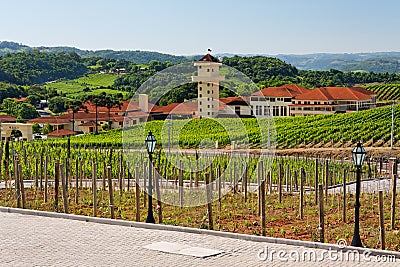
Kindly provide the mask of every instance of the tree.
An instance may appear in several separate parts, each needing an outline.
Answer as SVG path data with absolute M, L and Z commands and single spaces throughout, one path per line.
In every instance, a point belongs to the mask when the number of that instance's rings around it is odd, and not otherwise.
M 43 126 L 42 131 L 43 132 L 41 133 L 46 134 L 50 133 L 54 131 L 53 126 L 48 123 L 47 123 Z
M 40 115 L 33 105 L 26 103 L 20 103 L 19 106 L 17 115 L 17 119 L 22 120 L 27 120 L 39 117 Z
M 33 94 L 28 96 L 27 96 L 26 100 L 24 102 L 28 103 L 34 106 L 37 106 L 40 102 L 40 96 L 36 95 L 37 94 Z
M 111 128 L 110 112 L 112 108 L 119 107 L 117 108 L 121 109 L 122 104 L 120 100 L 123 97 L 121 93 L 117 94 L 110 94 L 108 95 L 104 92 L 100 95 L 103 96 L 103 100 L 101 104 L 101 106 L 103 106 L 107 108 L 108 114 L 108 130 L 112 129 Z
M 16 101 L 15 99 L 8 98 L 3 101 L 2 107 L 6 112 L 6 113 L 17 118 L 19 120 L 26 120 L 36 118 L 40 116 L 40 115 L 37 111 L 34 106 L 28 103 Z
M 61 113 L 66 111 L 65 104 L 67 100 L 67 98 L 59 96 L 56 96 L 50 99 L 49 100 L 48 106 L 51 111 L 55 113 Z
M 70 109 L 72 112 L 72 131 L 75 131 L 74 124 L 75 126 L 75 113 L 82 109 L 86 111 L 87 113 L 87 107 L 84 105 L 84 101 L 79 99 L 69 99 L 65 104 L 65 108 L 68 109 Z
M 98 107 L 103 105 L 103 99 L 102 95 L 90 94 L 92 95 L 87 95 L 84 99 L 85 102 L 88 101 L 95 105 L 95 132 L 97 135 L 98 131 Z
M 34 133 L 40 133 L 41 131 L 40 127 L 38 123 L 34 123 L 32 127 L 33 134 Z

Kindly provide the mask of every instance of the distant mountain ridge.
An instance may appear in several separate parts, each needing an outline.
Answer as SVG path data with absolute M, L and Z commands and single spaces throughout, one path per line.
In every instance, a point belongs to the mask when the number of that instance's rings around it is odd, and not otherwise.
M 254 56 L 261 55 L 280 59 L 302 70 L 326 70 L 335 69 L 346 72 L 351 71 L 360 71 L 380 73 L 386 72 L 391 73 L 400 73 L 400 52 L 373 52 L 369 53 L 319 53 L 299 55 L 291 54 L 280 54 L 276 55 L 264 54 L 241 54 L 225 53 L 215 54 L 219 57 L 231 57 L 235 55 L 242 56 Z M 62 46 L 58 47 L 47 47 L 43 46 L 37 47 L 31 47 L 14 42 L 0 41 L 0 56 L 10 53 L 38 50 L 51 53 L 66 52 L 74 52 L 83 57 L 90 57 L 94 56 L 106 58 L 119 59 L 123 59 L 135 62 L 141 64 L 147 64 L 152 60 L 162 61 L 163 62 L 168 61 L 172 63 L 177 63 L 187 61 L 199 57 L 198 55 L 188 56 L 179 56 L 148 51 L 117 51 L 109 49 L 107 50 L 83 50 L 73 47 Z
M 131 61 L 140 64 L 148 64 L 151 60 L 155 60 L 163 62 L 168 61 L 172 63 L 177 63 L 182 62 L 188 60 L 188 58 L 184 56 L 178 56 L 156 52 L 148 51 L 125 51 L 103 50 L 83 50 L 73 47 L 62 46 L 56 47 L 47 47 L 43 46 L 37 47 L 31 47 L 21 44 L 14 42 L 4 41 L 0 41 L 0 56 L 10 53 L 24 52 L 28 51 L 32 51 L 36 49 L 40 51 L 51 53 L 67 52 L 73 52 L 77 53 L 80 57 L 99 57 L 117 59 L 123 59 Z
M 335 69 L 346 72 L 351 71 L 361 71 L 381 73 L 385 72 L 392 73 L 400 73 L 400 52 L 372 52 L 368 53 L 346 53 L 340 54 L 336 53 L 319 53 L 299 55 L 291 54 L 280 54 L 276 55 L 262 54 L 236 54 L 240 56 L 252 56 L 261 55 L 280 59 L 302 70 L 326 70 Z M 223 57 L 231 57 L 235 55 L 231 53 L 224 53 L 217 55 Z

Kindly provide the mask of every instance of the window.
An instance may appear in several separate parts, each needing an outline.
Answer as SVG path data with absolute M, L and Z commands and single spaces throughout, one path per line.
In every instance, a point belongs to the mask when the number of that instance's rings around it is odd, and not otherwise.
M 199 66 L 199 69 L 201 69 L 201 66 Z
M 208 112 L 207 115 L 210 115 L 210 112 Z
M 210 90 L 209 91 L 208 89 L 207 94 L 210 94 Z
M 251 101 L 258 101 L 258 97 L 251 97 Z
M 202 101 L 199 101 L 199 105 L 202 105 Z
M 202 112 L 202 108 L 201 109 L 200 107 L 199 112 Z
M 288 102 L 288 103 L 292 102 L 291 98 L 286 98 L 285 97 L 284 102 Z
M 269 116 L 270 115 L 269 112 L 269 107 L 268 106 L 264 106 L 264 114 L 265 116 Z
M 212 89 L 211 94 L 213 94 L 213 90 Z
M 207 72 L 210 72 L 210 69 L 207 69 Z
M 199 90 L 202 91 L 202 87 L 199 87 Z
M 270 98 L 270 102 L 275 102 L 275 98 Z
M 207 83 L 207 87 L 210 87 L 210 83 Z
M 273 116 L 279 116 L 279 106 L 273 106 Z
M 202 96 L 202 94 L 199 94 L 200 99 Z
M 262 106 L 256 106 L 256 115 L 262 115 Z
M 207 105 L 207 108 L 210 108 L 210 105 Z
M 214 72 L 214 69 L 212 69 L 212 72 Z
M 202 81 L 200 81 L 199 84 L 202 84 Z

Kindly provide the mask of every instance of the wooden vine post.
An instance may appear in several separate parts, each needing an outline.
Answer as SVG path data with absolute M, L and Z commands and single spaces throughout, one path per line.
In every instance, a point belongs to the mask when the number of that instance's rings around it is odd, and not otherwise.
M 136 212 L 136 221 L 139 222 L 140 220 L 140 194 L 139 177 L 139 166 L 136 166 L 135 169 L 135 194 Z
M 92 164 L 93 168 L 92 181 L 93 201 L 93 217 L 96 217 L 97 215 L 97 164 L 94 160 Z
M 110 207 L 111 219 L 113 219 L 115 218 L 114 209 L 114 201 L 113 186 L 111 174 L 111 166 L 109 166 L 108 165 L 107 170 L 108 176 L 107 174 L 108 181 L 109 193 Z
M 210 184 L 210 177 L 209 179 L 210 174 L 206 172 L 205 177 L 205 186 L 207 199 L 207 203 L 208 221 L 208 228 L 209 230 L 213 230 L 213 223 L 212 204 L 212 196 Z
M 264 179 L 261 183 L 260 187 L 260 191 L 261 199 L 260 198 L 261 206 L 261 217 L 262 235 L 265 236 L 266 236 L 266 208 L 265 204 L 266 188 L 266 184 Z
M 383 191 L 380 190 L 378 194 L 379 204 L 379 209 L 380 227 L 380 231 L 381 249 L 384 250 L 385 250 L 385 230 L 384 219 L 383 202 L 384 202 L 383 197 Z
M 395 222 L 396 204 L 396 199 L 397 175 L 397 157 L 393 165 L 392 174 L 392 190 L 391 209 L 391 229 L 394 230 L 395 228 Z
M 318 188 L 319 194 L 319 229 L 318 229 L 320 233 L 320 242 L 323 243 L 324 243 L 324 205 L 324 200 L 323 185 L 321 184 L 320 183 Z
M 160 178 L 161 178 L 160 174 L 158 172 L 158 168 L 155 168 L 155 173 L 153 177 L 155 178 L 155 187 L 157 202 L 158 221 L 159 224 L 162 224 L 162 206 L 161 197 L 160 186 L 160 182 L 162 182 Z
M 304 170 L 305 169 L 301 168 L 300 173 L 300 218 L 302 221 L 303 217 L 303 213 L 304 197 Z M 296 170 L 295 172 L 295 177 L 297 177 L 296 173 L 298 172 Z
M 343 222 L 346 222 L 347 218 L 346 211 L 347 213 L 347 201 L 346 197 L 347 191 L 346 193 L 347 189 L 346 178 L 347 173 L 345 168 L 343 171 L 343 211 L 342 218 Z
M 54 167 L 54 209 L 57 213 L 58 211 L 58 203 L 59 179 L 59 173 L 60 175 L 59 168 L 59 162 L 55 162 Z
M 67 170 L 65 165 L 61 164 L 60 163 L 60 167 L 61 177 L 60 176 L 62 187 L 62 193 L 63 201 L 64 213 L 68 213 L 68 204 L 67 187 L 67 179 L 66 174 Z

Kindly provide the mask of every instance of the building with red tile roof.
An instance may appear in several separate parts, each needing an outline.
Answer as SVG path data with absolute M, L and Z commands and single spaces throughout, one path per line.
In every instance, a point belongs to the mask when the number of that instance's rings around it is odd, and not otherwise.
M 268 87 L 261 90 L 252 94 L 250 98 L 250 104 L 253 110 L 253 114 L 258 117 L 267 117 L 271 114 L 275 117 L 290 116 L 290 105 L 295 97 L 302 94 L 308 93 L 310 90 L 295 84 L 286 84 L 281 86 L 275 87 Z
M 69 136 L 74 135 L 77 133 L 66 129 L 59 129 L 61 130 L 56 130 L 48 134 L 47 133 L 47 137 L 54 138 L 60 138 Z
M 376 107 L 376 95 L 375 93 L 360 87 L 321 87 L 309 91 L 309 92 L 296 96 L 292 102 L 290 109 L 293 116 L 297 116 L 314 115 L 325 114 L 342 113 L 374 108 Z
M 3 123 L 14 123 L 18 120 L 14 117 L 9 115 L 4 114 L 0 114 L 0 122 Z

